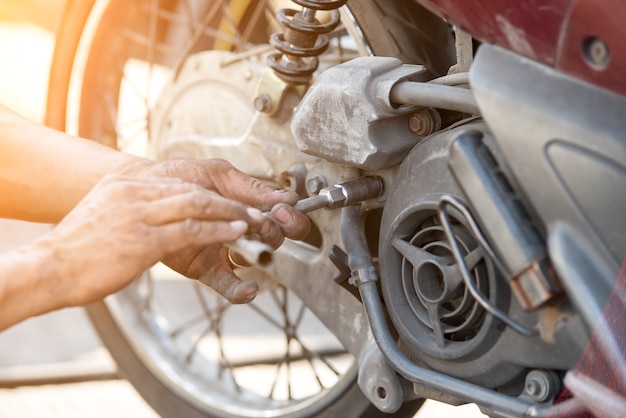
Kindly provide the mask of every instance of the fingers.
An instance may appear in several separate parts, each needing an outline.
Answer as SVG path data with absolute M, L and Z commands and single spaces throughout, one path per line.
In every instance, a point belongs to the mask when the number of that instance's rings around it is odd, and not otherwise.
M 231 164 L 224 160 L 206 160 L 208 165 L 209 161 L 214 172 L 213 179 L 213 185 L 220 194 L 231 199 L 237 200 L 265 211 L 270 210 L 271 207 L 279 203 L 286 203 L 292 205 L 298 200 L 298 195 L 294 192 L 281 190 L 277 190 L 269 185 L 257 179 L 251 177 L 232 166 Z
M 283 234 L 290 239 L 301 240 L 305 238 L 309 234 L 311 226 L 310 219 L 304 214 L 287 204 L 279 203 L 273 207 L 270 213 L 272 217 L 278 224 Z
M 190 248 L 184 252 L 180 252 L 172 255 L 163 260 L 165 264 L 177 271 L 190 278 L 195 279 L 212 288 L 229 301 L 233 303 L 246 303 L 251 301 L 256 295 L 258 291 L 258 285 L 253 281 L 248 281 L 242 282 L 238 277 L 234 275 L 232 267 L 228 259 L 228 250 L 224 247 L 217 244 L 201 247 Z
M 213 271 L 198 278 L 199 281 L 211 287 L 230 302 L 236 304 L 249 303 L 255 298 L 258 290 L 258 286 L 256 282 L 252 281 L 242 281 L 230 270 L 225 268 L 221 268 Z
M 165 252 L 175 251 L 190 245 L 202 245 L 233 241 L 248 230 L 249 224 L 259 229 L 266 220 L 259 210 L 248 207 L 242 203 L 226 199 L 213 192 L 193 184 L 186 183 L 174 178 L 142 177 L 131 177 L 114 175 L 106 177 L 94 192 L 104 191 L 107 201 L 120 201 L 134 202 L 131 207 L 139 220 L 148 226 L 161 227 L 152 230 L 151 234 Z
M 228 221 L 240 219 L 249 222 L 258 222 L 258 218 L 251 214 L 247 207 L 241 203 L 226 199 L 212 192 L 200 189 L 181 193 L 152 201 L 143 206 L 143 210 L 144 222 L 153 225 L 157 225 L 184 220 L 190 218 L 194 219 L 215 220 L 223 220 Z
M 235 200 L 258 209 L 268 211 L 275 206 L 270 221 L 261 217 L 260 212 L 249 212 L 246 219 L 250 226 L 249 232 L 260 237 L 263 241 L 276 248 L 283 242 L 285 236 L 292 239 L 302 239 L 307 236 L 310 229 L 310 220 L 304 215 L 290 208 L 299 200 L 297 194 L 293 192 L 279 191 L 257 179 L 251 177 L 237 169 L 228 162 L 220 159 L 209 159 L 207 160 L 170 160 L 161 164 L 162 174 L 175 175 L 214 190 L 226 198 Z M 278 229 L 275 224 L 278 223 Z
M 211 248 L 206 246 L 231 242 L 246 234 L 258 237 L 276 249 L 283 241 L 285 236 L 294 239 L 302 239 L 309 233 L 310 219 L 290 206 L 298 199 L 294 193 L 277 192 L 271 187 L 242 173 L 225 162 L 221 170 L 213 179 L 218 178 L 219 182 L 215 183 L 213 189 L 220 193 L 223 197 L 198 185 L 170 177 L 134 177 L 115 175 L 104 178 L 94 190 L 100 189 L 100 200 L 111 202 L 115 201 L 132 203 L 135 219 L 139 226 L 133 235 L 142 237 L 141 242 L 146 244 L 145 251 L 156 259 L 182 254 L 188 254 L 195 248 Z M 259 286 L 253 281 L 243 282 L 234 275 L 230 266 L 213 258 L 214 264 L 202 269 L 204 273 L 188 275 L 210 286 L 232 303 L 246 303 L 255 298 Z M 271 211 L 267 217 L 259 210 L 248 205 Z M 191 273 L 188 263 L 179 269 Z M 219 258 L 219 252 L 213 252 L 215 256 Z
M 248 225 L 245 221 L 239 220 L 229 222 L 225 221 L 211 221 L 189 218 L 181 221 L 167 223 L 163 225 L 149 226 L 150 230 L 149 234 L 155 246 L 164 256 L 194 246 L 208 245 L 218 243 L 232 242 L 244 234 L 248 229 Z
M 297 240 L 302 240 L 308 235 L 311 227 L 310 219 L 299 211 L 287 204 L 283 203 L 279 203 L 273 207 L 271 211 L 264 218 L 263 222 L 259 224 L 255 222 L 250 224 L 249 234 L 266 243 L 274 248 L 278 248 L 283 242 L 285 237 Z
M 91 194 L 97 193 L 103 190 L 108 194 L 110 199 L 119 199 L 119 200 L 132 198 L 136 200 L 149 201 L 163 198 L 183 193 L 204 190 L 200 186 L 191 183 L 187 183 L 178 178 L 170 177 L 140 177 L 115 174 L 108 174 L 101 179 L 92 190 Z

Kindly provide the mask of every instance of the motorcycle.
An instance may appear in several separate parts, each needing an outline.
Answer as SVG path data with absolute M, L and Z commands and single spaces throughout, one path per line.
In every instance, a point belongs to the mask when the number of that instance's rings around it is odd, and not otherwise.
M 237 268 L 239 277 L 256 279 L 262 292 L 250 305 L 229 305 L 202 284 L 178 276 L 158 264 L 124 290 L 87 309 L 92 322 L 122 373 L 160 415 L 182 417 L 332 417 L 413 416 L 428 398 L 455 405 L 474 403 L 489 416 L 618 416 L 626 411 L 624 329 L 626 229 L 626 144 L 623 133 L 626 110 L 626 57 L 624 53 L 626 6 L 620 1 L 560 0 L 505 1 L 383 0 L 206 1 L 202 0 L 68 0 L 51 68 L 47 125 L 150 158 L 224 158 L 248 174 L 307 198 L 323 196 L 325 209 L 309 212 L 313 230 L 303 242 L 287 241 L 262 265 Z

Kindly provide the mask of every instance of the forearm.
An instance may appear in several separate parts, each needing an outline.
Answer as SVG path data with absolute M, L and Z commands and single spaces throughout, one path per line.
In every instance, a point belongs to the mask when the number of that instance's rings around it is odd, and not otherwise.
M 130 174 L 151 163 L 147 160 L 111 149 L 95 142 L 74 137 L 28 121 L 0 106 L 0 217 L 13 218 L 39 222 L 57 222 L 74 207 L 83 196 L 107 173 L 119 173 Z
M 0 255 L 0 331 L 29 317 L 39 315 L 61 307 L 64 305 L 62 292 L 60 286 L 55 286 L 54 277 L 50 271 L 51 265 L 48 254 L 31 246 L 24 246 Z

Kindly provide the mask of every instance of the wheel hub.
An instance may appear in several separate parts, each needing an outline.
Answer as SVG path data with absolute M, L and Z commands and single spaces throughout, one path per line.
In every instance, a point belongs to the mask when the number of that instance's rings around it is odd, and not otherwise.
M 234 53 L 221 51 L 206 51 L 192 55 L 188 58 L 178 74 L 174 75 L 165 86 L 150 114 L 150 154 L 153 158 L 161 160 L 176 158 L 225 158 L 237 167 L 256 177 L 267 178 L 274 174 L 270 163 L 262 157 L 263 153 L 259 152 L 260 144 L 256 143 L 246 134 L 256 118 L 253 106 L 255 93 L 264 65 L 264 54 L 254 55 L 246 54 L 246 60 Z

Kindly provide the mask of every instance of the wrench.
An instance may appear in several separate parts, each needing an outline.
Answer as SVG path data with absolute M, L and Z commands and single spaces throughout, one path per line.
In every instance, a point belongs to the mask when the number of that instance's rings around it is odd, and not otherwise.
M 358 203 L 381 196 L 384 191 L 384 182 L 381 176 L 366 176 L 324 188 L 320 191 L 318 195 L 299 200 L 293 207 L 303 213 L 308 213 L 320 209 L 334 209 Z M 230 253 L 231 251 L 235 252 L 244 260 L 251 265 L 267 265 L 272 262 L 272 256 L 273 248 L 262 242 L 255 240 L 251 240 L 244 237 L 241 237 L 235 241 L 226 245 L 229 249 L 229 257 L 233 265 L 237 266 L 240 264 L 234 261 Z

